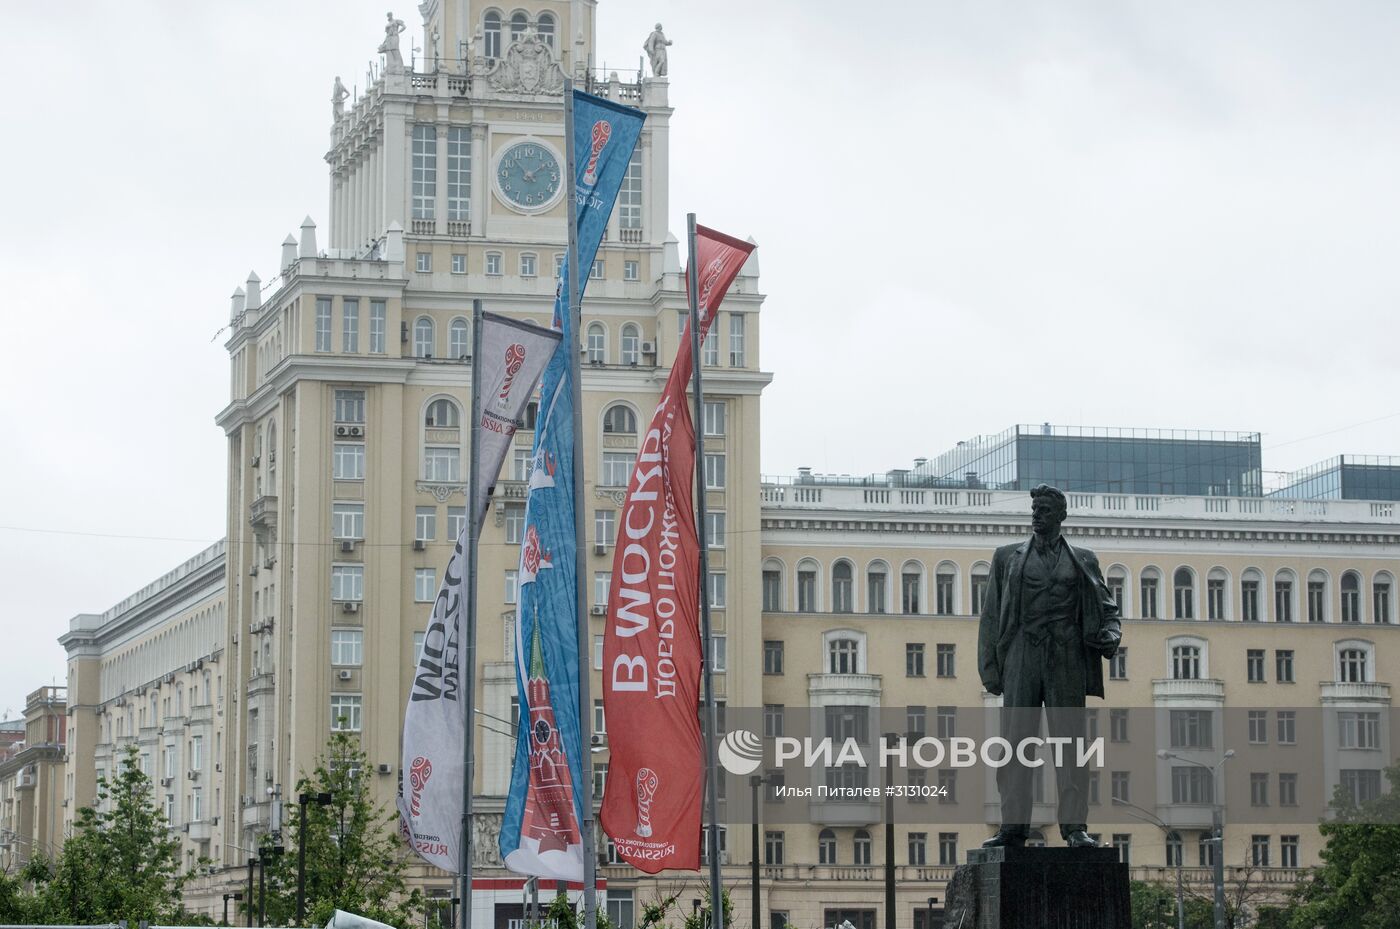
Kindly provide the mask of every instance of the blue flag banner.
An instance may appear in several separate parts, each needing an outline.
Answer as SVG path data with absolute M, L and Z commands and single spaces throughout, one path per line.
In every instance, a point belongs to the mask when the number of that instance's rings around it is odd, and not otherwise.
M 520 566 L 515 648 L 520 717 L 512 775 L 499 841 L 505 866 L 518 873 L 570 881 L 583 881 L 582 804 L 591 800 L 591 784 L 583 783 L 581 723 L 578 703 L 581 662 L 589 656 L 579 655 L 576 521 L 574 481 L 582 478 L 574 458 L 572 377 L 577 376 L 578 337 L 564 292 L 569 269 L 566 259 L 556 292 L 554 324 L 563 336 L 542 377 Z M 641 111 L 575 90 L 572 134 L 575 174 L 573 189 L 577 211 L 577 297 L 579 301 L 646 116 Z

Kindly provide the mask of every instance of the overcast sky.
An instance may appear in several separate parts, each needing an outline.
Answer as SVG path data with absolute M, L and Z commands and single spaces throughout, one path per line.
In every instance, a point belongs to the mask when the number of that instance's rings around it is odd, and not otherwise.
M 599 0 L 598 61 L 635 69 L 642 41 L 660 18 L 672 46 L 672 229 L 684 230 L 684 214 L 760 243 L 763 367 L 775 376 L 763 399 L 763 471 L 880 472 L 1018 422 L 1260 430 L 1266 470 L 1290 470 L 1338 453 L 1400 453 L 1400 403 L 1394 376 L 1400 145 L 1400 6 L 1390 3 L 1016 3 Z M 63 652 L 54 642 L 76 612 L 100 612 L 224 534 L 225 440 L 212 418 L 229 400 L 223 336 L 230 292 L 253 270 L 272 278 L 283 238 L 309 213 L 325 228 L 329 92 L 334 75 L 359 86 L 381 35 L 385 1 L 88 3 L 9 3 L 9 88 L 0 104 L 6 221 L 0 225 L 0 272 L 7 298 L 0 422 L 9 452 L 0 457 L 0 622 L 0 715 L 20 712 L 26 692 L 64 678 Z M 414 3 L 394 11 L 416 26 Z

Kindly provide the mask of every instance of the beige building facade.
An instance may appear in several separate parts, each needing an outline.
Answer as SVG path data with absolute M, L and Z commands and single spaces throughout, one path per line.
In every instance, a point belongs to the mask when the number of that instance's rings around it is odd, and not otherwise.
M 23 739 L 10 744 L 0 761 L 0 873 L 14 873 L 37 855 L 53 858 L 63 841 L 63 808 L 61 800 L 64 782 L 66 723 L 66 690 L 58 686 L 44 686 L 26 696 L 23 720 Z
M 240 853 L 225 846 L 226 832 L 220 811 L 225 785 L 223 756 L 225 724 L 224 681 L 225 578 L 226 544 L 221 541 L 203 550 L 102 613 L 75 615 L 60 640 L 68 655 L 68 695 L 64 736 L 68 752 L 56 803 L 64 837 L 70 833 L 79 808 L 98 804 L 98 780 L 117 777 L 128 751 L 135 749 L 140 769 L 152 780 L 152 798 L 181 840 L 182 863 L 193 870 L 200 860 L 238 862 Z
M 472 299 L 490 311 L 546 324 L 565 242 L 560 190 L 526 203 L 507 189 L 501 165 L 522 145 L 563 163 L 561 77 L 647 112 L 647 124 L 588 283 L 582 331 L 586 571 L 595 697 L 617 520 L 638 441 L 675 354 L 685 313 L 681 244 L 669 229 L 669 81 L 646 74 L 590 74 L 596 3 L 535 0 L 518 8 L 431 1 L 421 5 L 423 58 L 380 72 L 360 98 L 335 103 L 328 149 L 330 216 L 287 237 L 267 285 L 254 273 L 234 293 L 229 319 L 230 399 L 216 418 L 228 439 L 228 538 L 102 615 L 76 616 L 62 641 L 69 653 L 68 758 L 61 797 L 66 822 L 134 744 L 191 856 L 208 857 L 216 872 L 191 890 L 191 907 L 216 916 L 220 892 L 242 886 L 242 867 L 338 728 L 359 733 L 377 799 L 389 806 L 399 788 L 400 729 L 418 647 L 448 558 L 465 518 Z M 1112 669 L 1095 724 L 1109 745 L 1090 828 L 1121 848 L 1138 879 L 1172 880 L 1178 859 L 1192 884 L 1204 883 L 1214 797 L 1225 801 L 1227 874 L 1276 896 L 1318 857 L 1319 835 L 1310 815 L 1340 781 L 1365 794 L 1394 752 L 1389 688 L 1397 667 L 1395 583 L 1400 524 L 1389 502 L 1072 493 L 1067 537 L 1095 549 L 1123 608 L 1125 653 Z M 810 717 L 861 730 L 986 735 L 995 706 L 976 678 L 976 615 L 993 549 L 1029 533 L 1025 493 L 760 476 L 761 294 L 755 257 L 736 281 L 702 353 L 707 392 L 702 434 L 714 610 L 716 688 L 731 726 L 751 725 L 769 737 Z M 497 481 L 481 545 L 476 740 L 477 876 L 494 888 L 478 902 L 478 922 L 511 929 L 521 896 L 495 854 L 517 719 L 512 629 L 533 423 L 527 420 Z M 770 782 L 760 805 L 761 923 L 871 928 L 883 910 L 884 812 L 882 802 L 777 802 Z M 924 927 L 955 863 L 987 836 L 997 821 L 994 783 L 985 767 L 946 774 L 936 766 L 919 776 L 950 793 L 896 807 L 897 922 Z M 624 927 L 664 888 L 698 900 L 703 876 L 647 878 L 620 864 L 598 837 L 608 911 Z M 742 790 L 729 790 L 721 855 L 739 926 L 750 927 L 749 813 Z M 1309 734 L 1339 742 L 1338 714 L 1349 714 L 1350 747 L 1284 771 L 1276 753 L 1303 755 Z M 1160 750 L 1212 765 L 1227 747 L 1236 753 L 1208 789 Z M 592 716 L 595 797 L 606 781 L 608 723 L 598 708 Z M 433 896 L 452 896 L 452 875 L 420 866 L 414 879 Z M 1055 842 L 1052 783 L 1037 797 L 1037 829 Z M 821 785 L 826 772 L 778 771 L 770 754 L 762 773 Z M 1173 743 L 1172 719 L 1194 727 L 1190 746 Z M 1294 710 L 1292 740 L 1279 744 L 1286 712 Z

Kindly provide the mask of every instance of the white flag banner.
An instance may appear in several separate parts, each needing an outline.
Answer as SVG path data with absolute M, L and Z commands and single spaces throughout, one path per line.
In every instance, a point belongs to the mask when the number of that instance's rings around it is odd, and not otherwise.
M 419 655 L 404 722 L 401 790 L 397 799 L 401 836 L 426 862 L 453 872 L 458 870 L 463 802 L 464 737 L 468 729 L 462 688 L 469 679 L 466 635 L 467 547 L 475 543 L 485 518 L 490 488 L 499 473 L 537 383 L 562 336 L 558 331 L 484 312 L 479 332 L 474 377 L 481 395 L 472 399 L 473 415 L 481 417 L 476 444 L 471 450 L 477 464 L 476 526 L 464 526 L 447 565 Z

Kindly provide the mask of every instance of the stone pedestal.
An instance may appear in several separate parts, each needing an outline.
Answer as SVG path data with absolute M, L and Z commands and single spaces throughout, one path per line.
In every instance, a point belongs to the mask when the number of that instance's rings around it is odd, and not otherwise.
M 1131 929 L 1128 865 L 1120 863 L 1114 848 L 1025 847 L 977 849 L 968 852 L 969 863 L 958 867 L 947 889 L 946 929 Z

